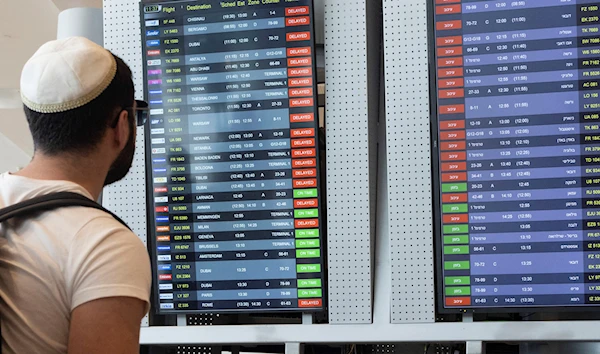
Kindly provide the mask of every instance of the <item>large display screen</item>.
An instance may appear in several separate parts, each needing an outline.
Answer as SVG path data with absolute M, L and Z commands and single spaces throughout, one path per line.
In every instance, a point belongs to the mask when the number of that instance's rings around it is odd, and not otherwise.
M 514 1 L 432 0 L 431 7 L 434 92 L 436 96 L 434 120 L 436 198 L 437 220 L 439 310 L 444 311 L 478 309 L 514 311 L 518 308 L 529 307 L 553 310 L 600 304 L 600 2 L 583 0 L 518 0 Z
M 146 131 L 151 245 L 154 259 L 156 304 L 160 312 L 205 312 L 285 310 L 313 311 L 323 309 L 323 259 L 318 146 L 318 123 L 316 117 L 316 73 L 314 55 L 313 5 L 311 0 L 245 0 L 227 1 L 206 0 L 142 3 L 142 33 L 146 94 L 150 107 L 150 119 Z

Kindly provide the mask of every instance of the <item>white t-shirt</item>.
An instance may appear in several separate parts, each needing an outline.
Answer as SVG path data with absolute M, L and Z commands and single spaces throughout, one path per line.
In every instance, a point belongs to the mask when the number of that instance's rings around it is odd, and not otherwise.
M 5 302 L 0 302 L 1 325 L 4 354 L 31 354 L 37 353 L 52 354 L 67 354 L 67 349 L 71 312 L 80 305 L 93 300 L 109 297 L 133 297 L 150 303 L 151 271 L 148 253 L 144 245 L 138 237 L 109 215 L 99 210 L 83 207 L 69 207 L 54 210 L 26 220 L 10 220 L 0 225 L 0 293 Z M 0 174 L 0 208 L 35 197 L 54 192 L 69 191 L 92 197 L 83 187 L 71 182 L 36 180 L 8 174 Z

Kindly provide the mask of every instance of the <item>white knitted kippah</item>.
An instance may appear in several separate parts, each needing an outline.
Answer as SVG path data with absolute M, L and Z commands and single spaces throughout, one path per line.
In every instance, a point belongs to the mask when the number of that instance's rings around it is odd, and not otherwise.
M 72 37 L 65 39 L 52 41 L 45 44 L 33 55 L 25 65 L 22 72 L 20 84 L 22 101 L 29 109 L 41 113 L 58 113 L 78 108 L 90 102 L 99 96 L 110 84 L 116 75 L 117 67 L 115 59 L 111 53 L 102 47 L 83 37 Z

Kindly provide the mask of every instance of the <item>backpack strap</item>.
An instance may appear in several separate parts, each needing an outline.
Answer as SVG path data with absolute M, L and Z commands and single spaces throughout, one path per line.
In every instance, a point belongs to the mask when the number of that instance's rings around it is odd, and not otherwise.
M 130 229 L 126 223 L 116 215 L 99 204 L 80 194 L 71 192 L 57 192 L 30 199 L 26 201 L 15 204 L 0 210 L 0 223 L 16 217 L 25 217 L 33 213 L 48 211 L 63 207 L 78 206 L 93 208 L 106 212 L 123 225 Z
M 17 217 L 26 217 L 34 213 L 44 212 L 63 207 L 79 206 L 97 209 L 105 212 L 109 214 L 127 228 L 131 230 L 125 222 L 113 213 L 103 207 L 99 204 L 80 194 L 71 192 L 57 192 L 30 199 L 10 206 L 0 210 L 0 224 L 10 219 Z M 1 326 L 0 329 L 0 354 L 2 353 L 2 349 Z

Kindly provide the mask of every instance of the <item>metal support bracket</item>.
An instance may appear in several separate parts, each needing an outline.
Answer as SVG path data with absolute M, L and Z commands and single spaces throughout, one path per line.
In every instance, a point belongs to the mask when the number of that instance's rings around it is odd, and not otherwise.
M 304 352 L 304 347 L 302 344 L 298 343 L 286 343 L 285 346 L 285 354 L 303 354 Z M 312 325 L 313 323 L 313 314 L 311 313 L 302 313 L 302 325 Z
M 177 326 L 180 327 L 187 326 L 187 315 L 177 315 Z
M 485 354 L 485 346 L 483 342 L 481 341 L 467 341 L 466 344 L 466 354 Z M 468 323 L 472 323 L 474 322 L 473 315 L 472 313 L 465 313 L 462 318 L 463 322 Z
M 309 325 L 313 324 L 313 314 L 311 313 L 302 313 L 302 324 L 305 325 Z
M 303 346 L 299 343 L 286 343 L 285 346 L 285 354 L 303 354 L 304 350 L 303 351 Z
M 485 347 L 482 341 L 468 341 L 470 342 L 466 342 L 466 354 L 485 354 Z

